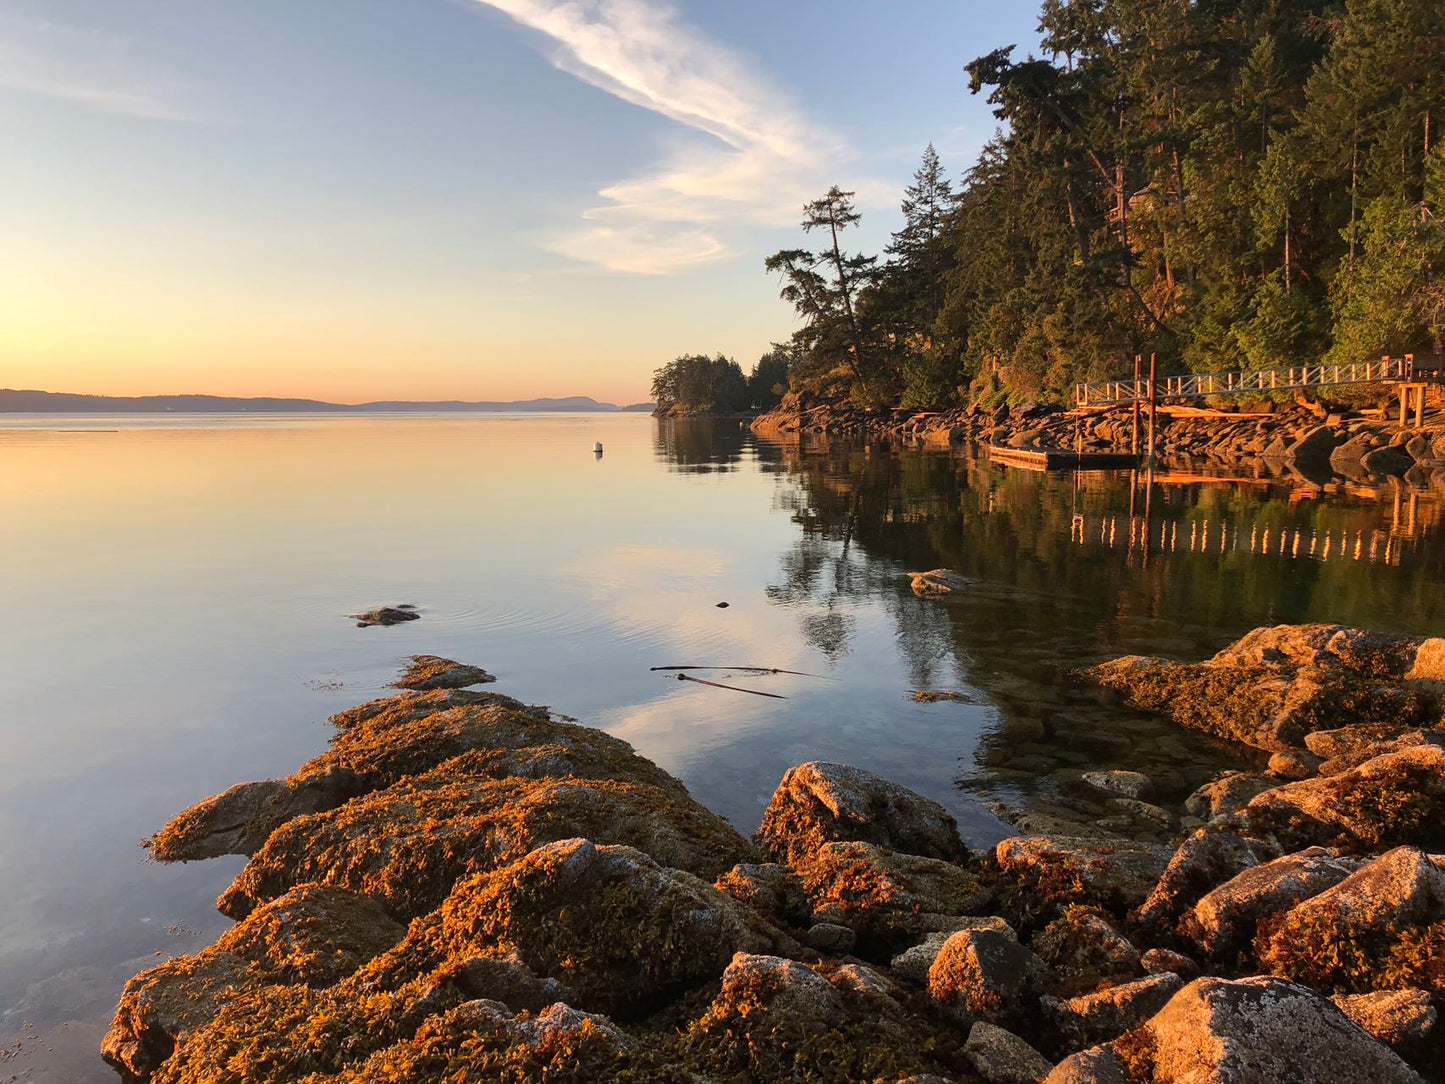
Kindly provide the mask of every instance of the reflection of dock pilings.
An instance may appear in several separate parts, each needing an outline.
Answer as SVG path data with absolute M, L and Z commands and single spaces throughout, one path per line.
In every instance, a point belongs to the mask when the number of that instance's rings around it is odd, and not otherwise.
M 1141 515 L 1110 514 L 1092 517 L 1076 512 L 1071 525 L 1071 540 L 1077 544 L 1126 549 L 1129 553 L 1176 552 L 1231 554 L 1238 553 L 1329 561 L 1351 560 L 1398 565 L 1406 552 L 1414 553 L 1419 536 L 1418 521 L 1412 509 L 1406 522 L 1373 529 L 1318 529 L 1254 524 L 1233 524 L 1228 521 L 1192 520 L 1186 521 L 1170 520 L 1154 524 Z

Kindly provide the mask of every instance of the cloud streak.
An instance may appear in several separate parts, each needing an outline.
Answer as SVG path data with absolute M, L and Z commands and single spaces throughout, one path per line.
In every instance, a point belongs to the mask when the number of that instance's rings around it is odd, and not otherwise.
M 614 271 L 648 274 L 670 274 L 731 255 L 730 224 L 781 226 L 796 220 L 802 203 L 816 194 L 826 166 L 846 152 L 838 138 L 808 119 L 792 100 L 743 57 L 703 36 L 660 0 L 477 0 L 549 39 L 551 62 L 561 70 L 617 98 L 674 121 L 684 129 L 663 161 L 638 175 L 600 190 L 603 203 L 582 212 L 582 225 L 550 238 L 548 247 L 561 254 Z
M 53 23 L 0 17 L 0 88 L 67 101 L 114 115 L 155 120 L 187 120 L 196 119 L 175 104 L 179 88 L 152 74 L 161 66 L 156 57 L 143 55 L 139 43 L 123 35 Z

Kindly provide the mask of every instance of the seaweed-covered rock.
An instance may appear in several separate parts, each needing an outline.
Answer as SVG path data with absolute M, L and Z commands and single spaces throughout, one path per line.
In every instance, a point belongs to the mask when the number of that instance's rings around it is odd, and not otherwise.
M 1349 770 L 1377 757 L 1423 745 L 1445 746 L 1445 730 L 1416 728 L 1404 731 L 1387 740 L 1364 743 L 1350 750 L 1325 760 L 1318 767 L 1318 775 L 1336 775 Z
M 1107 914 L 1096 908 L 1075 905 L 1066 908 L 1062 915 L 1032 937 L 1030 946 L 1052 973 L 1051 987 L 1054 993 L 1070 996 L 1097 989 L 1102 984 L 1134 979 L 1142 973 L 1139 953 L 1133 944 L 1117 930 Z
M 677 1044 L 676 1061 L 705 1080 L 797 1081 L 801 1084 L 849 1084 L 856 1081 L 895 1080 L 947 1071 L 928 1051 L 940 1046 L 940 1036 L 922 1017 L 904 1012 L 888 993 L 843 968 L 830 976 L 799 962 L 768 956 L 738 954 L 724 972 L 720 992 L 700 1018 L 689 1025 Z
M 1368 753 L 1380 745 L 1391 742 L 1412 730 L 1408 723 L 1382 723 L 1349 725 L 1337 728 L 1312 732 L 1305 737 L 1305 744 L 1308 750 L 1328 762 L 1358 758 L 1358 762 L 1372 758 Z
M 1339 883 L 1359 868 L 1361 863 L 1319 847 L 1312 847 L 1247 869 L 1203 896 L 1195 906 L 1184 927 L 1206 953 L 1217 954 L 1231 952 L 1248 943 L 1253 937 L 1257 923 Z
M 1132 1046 L 1134 1067 L 1150 1066 L 1152 1081 L 1185 1084 L 1241 1084 L 1246 1081 L 1289 1082 L 1293 1084 L 1338 1084 L 1342 1081 L 1369 1081 L 1373 1084 L 1422 1084 L 1420 1077 L 1394 1052 L 1364 1031 L 1327 999 L 1304 987 L 1280 979 L 1261 977 L 1234 981 L 1212 978 L 1199 979 L 1185 987 L 1143 1027 L 1147 1034 Z
M 1044 1015 L 1073 1043 L 1079 1045 L 1109 1041 L 1136 1027 L 1161 1010 L 1185 984 L 1177 974 L 1166 972 L 1067 999 L 1046 996 L 1040 1000 Z
M 953 928 L 957 916 L 976 914 L 992 899 L 992 891 L 982 885 L 978 877 L 956 865 L 936 859 L 896 852 L 866 842 L 824 843 L 803 867 L 804 887 L 813 907 L 812 920 L 849 926 L 871 940 L 879 940 L 888 948 L 909 934 Z
M 335 766 L 298 781 L 274 779 L 237 784 L 178 815 L 148 842 L 154 858 L 164 862 L 199 860 L 228 854 L 253 855 L 277 827 L 296 817 L 331 810 L 362 790 L 351 770 Z
M 1373 850 L 1405 843 L 1433 849 L 1445 848 L 1445 748 L 1435 745 L 1419 745 L 1376 758 L 1340 774 L 1287 784 L 1259 795 L 1246 807 L 1245 816 L 1253 823 L 1294 844 L 1335 844 Z
M 964 1049 L 964 1056 L 978 1075 L 989 1084 L 1036 1084 L 1051 1071 L 1051 1063 L 1024 1040 L 1011 1032 L 984 1021 L 978 1021 L 971 1027 Z
M 992 929 L 961 931 L 949 936 L 927 973 L 929 994 L 944 1006 L 958 1008 L 972 1016 L 994 1022 L 1007 1022 L 1032 1008 L 1048 981 L 1048 970 L 1036 955 L 1013 938 Z
M 1230 771 L 1222 774 L 1197 788 L 1185 801 L 1185 813 L 1207 821 L 1228 817 L 1242 809 L 1257 795 L 1278 785 L 1277 781 L 1264 776 L 1238 771 Z
M 764 914 L 773 915 L 791 924 L 804 925 L 811 921 L 812 905 L 804 889 L 802 878 L 791 867 L 775 863 L 739 863 L 717 879 L 714 886 Z
M 255 904 L 280 894 L 294 884 L 312 881 L 340 885 L 378 898 L 397 916 L 412 918 L 438 906 L 461 878 L 516 860 L 543 843 L 577 837 L 636 847 L 667 866 L 696 873 L 710 880 L 752 854 L 750 846 L 726 822 L 672 788 L 606 780 L 491 778 L 448 765 L 355 800 L 327 813 L 292 820 L 276 831 L 219 900 L 222 912 L 242 918 Z
M 433 655 L 414 655 L 404 673 L 394 684 L 399 688 L 422 691 L 438 689 L 457 689 L 494 682 L 497 678 L 483 669 Z
M 1445 961 L 1438 954 L 1445 945 L 1445 872 L 1427 855 L 1412 847 L 1399 847 L 1368 864 L 1330 888 L 1302 902 L 1273 922 L 1262 923 L 1255 948 L 1262 963 L 1280 973 L 1322 989 L 1365 991 L 1383 986 L 1421 985 L 1445 993 Z
M 1210 890 L 1251 867 L 1278 856 L 1278 847 L 1266 841 L 1249 838 L 1221 826 L 1212 826 L 1198 830 L 1181 844 L 1146 900 L 1130 916 L 1138 926 L 1157 932 L 1166 932 Z
M 1353 995 L 1334 995 L 1331 1000 L 1352 1020 L 1380 1041 L 1394 1047 L 1415 1043 L 1427 1037 L 1437 1022 L 1437 1012 L 1432 1003 L 1431 995 L 1424 989 L 1407 989 L 1379 990 Z
M 1105 841 L 1084 838 L 1039 836 L 1008 838 L 997 845 L 995 856 L 1000 868 L 1015 879 L 1020 895 L 1035 912 L 1066 906 L 1071 903 L 1091 904 L 1122 912 L 1144 901 L 1167 867 L 1173 852 L 1167 847 L 1123 840 Z
M 573 994 L 564 984 L 553 978 L 540 979 L 520 961 L 505 957 L 479 956 L 459 963 L 443 972 L 448 980 L 468 998 L 500 1002 L 513 1011 L 539 1011 L 558 1002 L 572 998 Z
M 762 848 L 779 860 L 802 866 L 824 843 L 858 841 L 876 844 L 891 850 L 951 861 L 967 857 L 954 820 L 940 804 L 873 774 L 850 766 L 810 761 L 789 769 L 774 793 L 756 837 Z
M 278 983 L 321 987 L 330 986 L 400 941 L 406 932 L 373 901 L 343 890 L 304 884 L 258 910 L 199 954 L 170 960 L 129 980 L 102 1046 L 102 1056 L 128 1080 L 145 1080 L 170 1056 L 179 1037 L 210 1020 L 225 1002 L 241 991 Z
M 460 882 L 440 908 L 440 922 L 426 937 L 440 957 L 514 956 L 536 974 L 561 980 L 576 994 L 578 1006 L 628 1020 L 644 1016 L 689 987 L 717 976 L 736 952 L 769 952 L 783 941 L 780 932 L 726 894 L 687 872 L 663 868 L 642 852 L 624 846 L 596 846 L 585 839 L 568 839 L 542 846 L 514 863 Z
M 387 627 L 420 619 L 420 614 L 416 611 L 416 607 L 410 604 L 402 604 L 394 606 L 383 606 L 349 616 L 357 622 L 357 627 L 383 626 Z

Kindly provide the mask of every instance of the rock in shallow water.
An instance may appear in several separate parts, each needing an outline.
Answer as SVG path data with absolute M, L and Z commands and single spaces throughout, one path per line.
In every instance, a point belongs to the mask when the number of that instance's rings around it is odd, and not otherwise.
M 418 620 L 421 616 L 413 605 L 403 604 L 395 606 L 385 606 L 349 616 L 357 622 L 357 627 L 388 626 Z
M 942 597 L 962 591 L 973 585 L 972 581 L 949 569 L 936 569 L 924 572 L 911 572 L 906 574 L 911 578 L 912 591 L 921 597 L 929 598 Z
M 438 689 L 457 689 L 496 681 L 496 677 L 479 667 L 464 664 L 433 655 L 414 655 L 403 676 L 394 683 L 395 687 L 412 690 L 423 691 Z

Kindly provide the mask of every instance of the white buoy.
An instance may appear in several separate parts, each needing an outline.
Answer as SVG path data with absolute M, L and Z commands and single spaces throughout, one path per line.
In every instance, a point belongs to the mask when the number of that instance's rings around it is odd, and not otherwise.
M 599 454 L 603 453 L 603 443 L 599 441 L 595 442 L 593 452 Z

